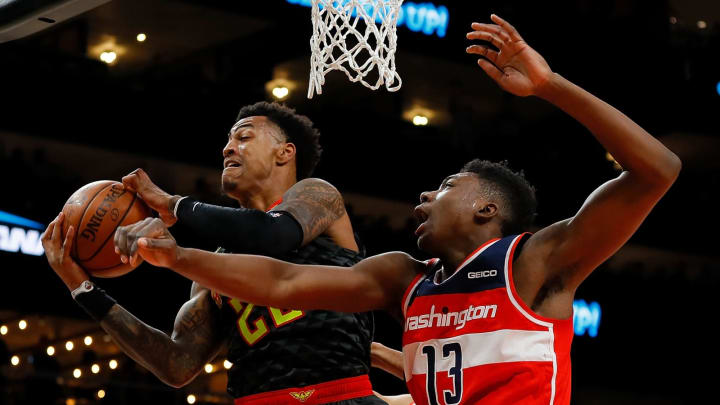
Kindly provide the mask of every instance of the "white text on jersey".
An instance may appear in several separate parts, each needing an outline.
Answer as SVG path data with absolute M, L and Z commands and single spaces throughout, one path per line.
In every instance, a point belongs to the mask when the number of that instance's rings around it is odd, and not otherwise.
M 497 270 L 492 269 L 494 270 L 487 270 L 475 272 L 470 272 L 468 273 L 468 277 L 469 279 L 473 279 L 489 277 L 493 277 L 497 275 Z
M 449 312 L 444 314 L 441 312 L 435 314 L 435 307 L 433 304 L 429 314 L 407 317 L 404 331 L 436 327 L 456 326 L 456 330 L 462 329 L 468 321 L 477 319 L 494 318 L 497 310 L 497 305 L 475 306 L 471 305 L 465 310 L 457 312 Z

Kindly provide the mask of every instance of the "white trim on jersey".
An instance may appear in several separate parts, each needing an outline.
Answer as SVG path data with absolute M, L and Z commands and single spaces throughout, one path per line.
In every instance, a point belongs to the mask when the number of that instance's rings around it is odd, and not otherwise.
M 441 285 L 447 282 L 451 279 L 463 269 L 466 265 L 470 263 L 481 254 L 491 246 L 498 242 L 501 239 L 497 239 L 489 243 L 488 243 L 480 249 L 479 249 L 474 253 L 463 261 L 453 274 L 446 279 L 440 282 L 437 280 L 440 273 L 438 270 L 433 276 L 433 283 L 436 285 Z
M 442 353 L 443 345 L 453 342 L 459 343 L 463 349 L 462 364 L 463 369 L 484 365 L 511 362 L 552 362 L 554 355 L 552 348 L 553 337 L 551 331 L 530 331 L 505 329 L 490 332 L 466 334 L 450 338 L 434 339 L 423 342 L 412 343 L 403 347 L 403 356 L 407 359 L 413 359 L 412 366 L 406 364 L 405 374 L 407 378 L 412 375 L 427 374 L 427 362 L 422 360 L 422 348 L 426 346 L 434 346 L 437 353 Z M 436 372 L 446 372 L 455 366 L 455 360 L 452 356 L 445 358 L 439 355 L 435 362 Z
M 518 311 L 525 316 L 528 320 L 541 326 L 547 327 L 550 335 L 549 349 L 552 354 L 553 373 L 551 383 L 551 392 L 550 405 L 554 404 L 556 390 L 557 360 L 554 348 L 554 324 L 536 318 L 530 314 L 517 302 L 516 297 L 512 294 L 511 283 L 514 279 L 509 278 L 509 269 L 511 257 L 510 253 L 524 235 L 523 233 L 514 239 L 506 252 L 504 269 L 506 284 L 506 289 L 509 299 Z
M 405 300 L 403 304 L 403 316 L 407 318 L 407 312 L 409 304 L 415 291 L 422 281 L 426 279 L 425 275 L 418 278 L 418 279 L 412 287 L 410 287 L 409 291 Z

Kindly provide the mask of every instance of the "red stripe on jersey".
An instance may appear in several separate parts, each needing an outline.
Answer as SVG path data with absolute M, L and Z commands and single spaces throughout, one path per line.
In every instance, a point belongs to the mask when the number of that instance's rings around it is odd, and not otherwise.
M 410 302 L 406 309 L 403 339 L 403 350 L 408 387 L 418 405 L 451 405 L 459 403 L 505 404 L 518 403 L 533 405 L 570 404 L 570 347 L 573 332 L 572 319 L 558 320 L 538 316 L 518 296 L 512 280 L 512 263 L 516 248 L 526 235 L 515 237 L 490 241 L 474 251 L 451 277 L 438 284 L 432 284 L 422 279 L 413 283 L 406 293 L 404 303 Z M 486 269 L 499 269 L 493 273 Z

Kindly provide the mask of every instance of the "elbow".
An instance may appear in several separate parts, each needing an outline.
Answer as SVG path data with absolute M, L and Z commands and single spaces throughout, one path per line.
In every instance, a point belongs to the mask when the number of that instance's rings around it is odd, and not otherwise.
M 670 167 L 671 175 L 671 181 L 674 182 L 677 178 L 682 168 L 682 162 L 680 158 L 674 153 L 670 152 L 669 164 L 667 165 Z
M 668 150 L 668 155 L 663 161 L 659 171 L 658 177 L 660 182 L 665 186 L 669 188 L 677 179 L 682 168 L 682 162 L 680 158 L 674 153 Z
M 187 385 L 194 379 L 194 375 L 182 375 L 176 374 L 178 375 L 168 375 L 161 377 L 159 377 L 161 381 L 167 385 L 177 389 L 181 388 Z
M 647 168 L 642 176 L 645 179 L 644 182 L 656 189 L 667 190 L 677 179 L 682 168 L 682 162 L 676 154 L 668 150 L 667 149 L 667 154 L 661 158 L 656 159 L 652 164 L 652 166 Z

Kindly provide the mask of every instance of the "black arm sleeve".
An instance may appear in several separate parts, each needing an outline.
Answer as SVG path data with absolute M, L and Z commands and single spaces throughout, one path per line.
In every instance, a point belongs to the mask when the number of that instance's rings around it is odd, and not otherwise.
M 303 232 L 299 223 L 288 213 L 275 211 L 266 213 L 259 210 L 242 208 L 231 208 L 202 203 L 190 198 L 184 198 L 178 204 L 177 211 L 178 223 L 191 229 L 197 236 L 235 253 L 258 254 L 270 256 L 281 256 L 299 247 L 303 239 Z

